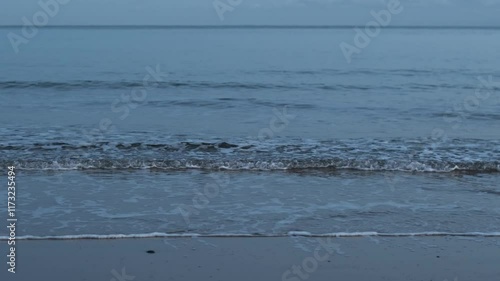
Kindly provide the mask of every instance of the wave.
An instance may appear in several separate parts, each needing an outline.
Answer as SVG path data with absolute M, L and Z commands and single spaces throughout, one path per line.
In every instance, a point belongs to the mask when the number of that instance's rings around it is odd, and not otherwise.
M 236 89 L 259 90 L 265 89 L 286 90 L 309 89 L 339 91 L 346 90 L 367 91 L 375 89 L 382 90 L 398 90 L 409 89 L 418 90 L 441 89 L 456 89 L 471 90 L 475 89 L 475 85 L 412 83 L 393 85 L 381 85 L 339 84 L 309 83 L 285 83 L 253 82 L 249 81 L 243 82 L 219 81 L 180 81 L 165 81 L 155 82 L 146 86 L 152 88 L 178 88 L 201 89 Z M 71 81 L 0 81 L 0 89 L 43 89 L 66 90 L 91 89 L 125 89 L 136 88 L 145 86 L 142 81 L 116 81 L 94 80 L 75 80 Z M 311 72 L 294 72 L 298 75 L 303 75 Z M 496 87 L 493 89 L 497 90 L 500 88 Z M 286 74 L 281 72 L 275 73 Z
M 285 234 L 261 234 L 255 233 L 251 234 L 225 233 L 208 234 L 190 233 L 164 233 L 158 232 L 139 234 L 108 234 L 104 235 L 94 234 L 67 235 L 55 236 L 40 236 L 28 235 L 16 237 L 16 240 L 72 240 L 95 239 L 126 239 L 149 238 L 236 238 L 251 238 L 294 237 L 329 237 L 342 238 L 365 237 L 446 237 L 500 237 L 500 232 L 467 232 L 461 233 L 432 231 L 428 232 L 400 233 L 361 232 L 345 232 L 327 233 L 315 234 L 303 231 L 292 231 Z M 0 240 L 8 240 L 9 236 L 0 236 Z
M 47 160 L 22 160 L 10 161 L 0 160 L 0 165 L 7 166 L 13 165 L 20 170 L 145 170 L 188 170 L 192 169 L 211 170 L 254 171 L 292 171 L 321 170 L 348 170 L 371 171 L 427 172 L 442 173 L 460 172 L 475 173 L 500 173 L 500 161 L 484 162 L 449 162 L 431 161 L 423 162 L 415 161 L 407 162 L 403 161 L 372 159 L 367 160 L 345 159 L 317 159 L 311 158 L 298 160 L 292 159 L 258 160 L 221 160 L 199 159 L 160 159 L 154 160 L 132 159 L 64 159 L 45 161 Z
M 87 80 L 80 80 L 78 81 L 68 81 L 64 82 L 48 81 L 0 81 L 0 89 L 26 89 L 33 88 L 37 89 L 41 88 L 61 90 L 82 89 L 125 89 L 139 87 L 144 87 L 143 81 L 109 81 Z M 199 88 L 204 89 L 208 88 L 219 89 L 225 88 L 234 89 L 295 89 L 300 88 L 300 85 L 261 83 L 255 83 L 247 82 L 243 83 L 237 82 L 219 82 L 197 81 L 170 81 L 166 82 L 155 82 L 147 87 L 162 88 Z
M 199 169 L 204 170 L 257 170 L 262 171 L 285 170 L 293 171 L 314 170 L 328 170 L 394 171 L 413 172 L 436 172 L 447 173 L 452 172 L 495 173 L 500 172 L 500 142 L 496 140 L 451 140 L 445 143 L 437 144 L 427 139 L 405 140 L 399 139 L 391 140 L 359 139 L 320 141 L 296 139 L 276 139 L 259 141 L 255 140 L 235 139 L 225 141 L 212 139 L 211 141 L 196 141 L 192 140 L 178 141 L 173 140 L 169 143 L 140 141 L 130 143 L 106 141 L 87 143 L 82 142 L 78 143 L 67 141 L 42 141 L 35 143 L 20 143 L 16 142 L 0 144 L 0 165 L 13 165 L 22 170 L 115 170 L 138 169 L 173 170 Z

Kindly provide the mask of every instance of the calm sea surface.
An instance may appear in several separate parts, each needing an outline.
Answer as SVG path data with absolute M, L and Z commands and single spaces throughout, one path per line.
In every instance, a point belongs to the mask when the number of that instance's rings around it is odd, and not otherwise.
M 15 54 L 6 37 L 9 32 L 20 33 L 20 28 L 0 28 L 0 163 L 5 177 L 7 165 L 16 165 L 18 234 L 40 236 L 142 234 L 157 232 L 175 235 L 184 233 L 215 234 L 284 235 L 297 230 L 317 234 L 346 232 L 415 233 L 499 233 L 500 227 L 500 29 L 386 29 L 348 63 L 338 45 L 344 41 L 352 44 L 356 32 L 346 28 L 45 28 Z M 1 192 L 0 207 L 6 209 L 7 193 Z

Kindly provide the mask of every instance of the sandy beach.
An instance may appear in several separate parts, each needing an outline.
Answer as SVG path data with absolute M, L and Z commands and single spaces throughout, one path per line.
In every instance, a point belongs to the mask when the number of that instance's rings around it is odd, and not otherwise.
M 0 275 L 2 280 L 108 280 L 113 281 L 136 280 L 326 280 L 433 280 L 437 281 L 452 280 L 498 280 L 500 269 L 498 265 L 500 240 L 496 238 L 433 237 L 397 238 L 363 237 L 359 238 L 325 238 L 284 237 L 280 238 L 193 238 L 90 240 L 59 240 L 19 241 L 16 274 L 9 273 L 4 269 Z

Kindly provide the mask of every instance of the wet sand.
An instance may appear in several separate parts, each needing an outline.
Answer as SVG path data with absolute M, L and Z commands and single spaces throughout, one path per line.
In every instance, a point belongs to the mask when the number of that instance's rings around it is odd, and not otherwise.
M 8 273 L 5 263 L 0 274 L 0 280 L 36 280 L 70 281 L 85 280 L 126 281 L 161 280 L 232 280 L 357 280 L 432 280 L 436 281 L 475 280 L 497 280 L 500 276 L 500 238 L 432 237 L 398 238 L 363 237 L 351 238 L 328 238 L 280 237 L 276 238 L 171 238 L 95 240 L 23 240 L 17 242 L 17 262 L 15 274 Z M 7 253 L 7 241 L 1 241 L 1 251 Z

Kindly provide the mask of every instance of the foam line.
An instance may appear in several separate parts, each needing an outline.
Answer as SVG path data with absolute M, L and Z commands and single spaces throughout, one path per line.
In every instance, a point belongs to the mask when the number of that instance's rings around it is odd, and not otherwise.
M 40 236 L 28 235 L 16 237 L 16 240 L 73 240 L 96 239 L 120 239 L 143 238 L 194 238 L 198 237 L 209 238 L 236 238 L 287 237 L 335 237 L 339 238 L 360 237 L 431 237 L 435 236 L 462 237 L 500 237 L 500 232 L 465 232 L 461 233 L 447 232 L 426 232 L 404 233 L 390 233 L 368 232 L 342 232 L 315 234 L 303 231 L 292 231 L 285 234 L 249 234 L 227 233 L 206 234 L 190 233 L 176 233 L 176 234 L 156 232 L 152 233 L 136 234 L 109 234 L 105 235 L 93 234 L 69 235 L 53 236 Z M 0 236 L 0 240 L 8 240 L 9 236 Z

